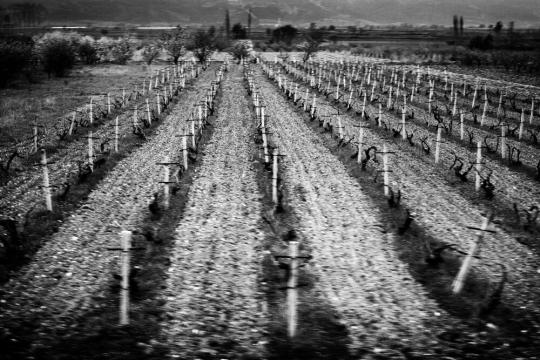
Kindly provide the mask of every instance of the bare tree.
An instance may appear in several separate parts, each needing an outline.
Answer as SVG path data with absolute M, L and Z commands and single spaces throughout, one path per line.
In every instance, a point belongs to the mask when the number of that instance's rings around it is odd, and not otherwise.
M 208 59 L 214 51 L 216 47 L 215 41 L 215 37 L 210 33 L 202 29 L 199 29 L 192 33 L 188 48 L 193 51 L 194 55 L 200 63 L 207 61 Z
M 175 29 L 170 32 L 163 33 L 160 40 L 163 47 L 168 53 L 172 58 L 174 64 L 177 64 L 180 57 L 182 57 L 186 52 L 186 48 L 188 40 L 188 37 L 185 31 L 179 25 Z

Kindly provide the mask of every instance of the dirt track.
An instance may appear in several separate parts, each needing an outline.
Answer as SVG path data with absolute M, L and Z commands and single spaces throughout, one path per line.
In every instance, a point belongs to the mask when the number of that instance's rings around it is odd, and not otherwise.
M 261 208 L 252 156 L 256 150 L 252 140 L 256 129 L 248 105 L 247 94 L 242 85 L 242 75 L 240 66 L 233 65 L 222 86 L 224 94 L 217 119 L 211 124 L 214 128 L 213 137 L 204 152 L 203 162 L 194 179 L 184 217 L 178 225 L 165 296 L 168 319 L 162 326 L 168 340 L 173 358 L 190 359 L 199 357 L 232 358 L 247 354 L 263 356 L 264 351 L 264 339 L 265 315 L 262 308 L 264 297 L 258 289 L 257 280 L 260 273 L 263 255 L 262 247 Z

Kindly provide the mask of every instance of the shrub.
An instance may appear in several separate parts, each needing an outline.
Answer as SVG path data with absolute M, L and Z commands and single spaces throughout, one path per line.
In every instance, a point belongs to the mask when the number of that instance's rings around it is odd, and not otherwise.
M 46 33 L 36 38 L 35 45 L 35 51 L 40 60 L 44 70 L 48 74 L 49 78 L 53 74 L 58 77 L 66 76 L 70 69 L 72 69 L 75 63 L 77 53 L 81 40 L 81 36 L 75 32 L 65 33 L 57 31 L 54 32 Z
M 142 56 L 147 65 L 151 65 L 151 64 L 159 55 L 161 51 L 161 48 L 156 44 L 147 44 L 147 45 L 143 47 L 143 49 Z
M 96 45 L 96 41 L 92 37 L 86 36 L 82 38 L 78 47 L 78 54 L 81 61 L 88 65 L 97 63 L 99 59 L 98 56 L 98 51 Z
M 31 40 L 13 39 L 7 39 L 3 40 L 0 40 L 0 86 L 4 87 L 12 80 L 22 73 L 30 64 L 32 57 L 32 46 L 33 44 Z
M 160 41 L 162 45 L 171 57 L 174 63 L 177 64 L 180 57 L 184 56 L 186 52 L 187 39 L 187 35 L 185 31 L 178 25 L 173 31 L 167 32 L 162 33 Z
M 45 71 L 49 77 L 53 74 L 58 77 L 66 76 L 70 69 L 72 69 L 75 63 L 75 53 L 71 45 L 65 40 L 56 40 L 49 43 L 42 48 L 40 56 Z
M 200 29 L 192 33 L 190 41 L 188 45 L 188 49 L 193 51 L 194 56 L 196 57 L 199 62 L 204 62 L 208 60 L 216 48 L 215 43 L 215 37 L 211 32 L 207 32 L 201 29 Z
M 248 46 L 244 43 L 240 42 L 237 42 L 229 51 L 229 52 L 233 57 L 234 60 L 247 59 L 249 56 L 249 50 Z
M 134 52 L 131 46 L 129 38 L 126 37 L 115 40 L 111 46 L 110 53 L 110 58 L 112 62 L 123 65 L 127 63 L 132 57 Z

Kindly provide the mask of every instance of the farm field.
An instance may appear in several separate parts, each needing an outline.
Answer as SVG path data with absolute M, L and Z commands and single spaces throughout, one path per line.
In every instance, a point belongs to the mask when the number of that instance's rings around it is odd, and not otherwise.
M 447 70 L 341 54 L 321 53 L 304 64 L 298 54 L 259 53 L 250 61 L 233 61 L 221 55 L 209 63 L 156 66 L 151 73 L 137 65 L 80 70 L 64 86 L 61 80 L 37 85 L 32 91 L 4 90 L 2 122 L 16 121 L 18 127 L 9 126 L 0 148 L 7 157 L 13 147 L 29 148 L 19 134 L 30 134 L 37 113 L 52 133 L 42 133 L 40 148 L 51 154 L 45 163 L 36 150 L 19 159 L 0 185 L 0 204 L 3 246 L 0 256 L 17 254 L 17 261 L 0 269 L 0 347 L 6 359 L 537 359 L 540 340 L 540 144 L 540 90 L 528 84 L 462 73 L 458 67 Z M 77 107 L 77 131 L 65 137 L 58 136 L 59 117 L 64 131 Z M 106 112 L 106 94 L 114 92 L 115 108 Z M 88 99 L 101 94 L 92 109 L 100 115 L 89 115 Z M 52 210 L 47 210 L 44 188 L 52 191 Z M 25 104 L 23 113 L 14 115 L 15 104 Z M 465 275 L 461 288 L 456 290 L 458 274 Z M 132 243 L 120 242 L 128 231 Z M 45 168 L 51 185 L 44 185 Z M 127 315 L 130 323 L 117 324 Z

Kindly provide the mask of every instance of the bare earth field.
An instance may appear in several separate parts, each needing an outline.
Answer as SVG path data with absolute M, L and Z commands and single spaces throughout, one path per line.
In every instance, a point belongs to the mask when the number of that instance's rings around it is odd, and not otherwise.
M 540 226 L 533 206 L 540 206 L 540 178 L 535 178 L 534 165 L 539 159 L 540 147 L 513 137 L 510 144 L 523 149 L 521 168 L 494 154 L 483 154 L 483 179 L 492 170 L 493 191 L 475 191 L 474 171 L 460 181 L 454 173 L 454 154 L 473 162 L 475 153 L 454 129 L 444 134 L 439 162 L 435 164 L 436 128 L 426 108 L 425 87 L 418 90 L 417 100 L 408 105 L 407 131 L 414 134 L 411 141 L 401 140 L 399 102 L 386 109 L 389 93 L 381 84 L 373 87 L 373 100 L 363 105 L 369 67 L 375 78 L 393 71 L 377 59 L 361 59 L 339 54 L 318 54 L 318 63 L 300 64 L 265 53 L 249 64 L 219 63 L 182 69 L 190 76 L 182 89 L 174 79 L 153 91 L 173 89 L 158 111 L 154 103 L 146 123 L 145 97 L 134 99 L 131 105 L 115 109 L 122 142 L 117 154 L 98 145 L 111 137 L 112 116 L 92 128 L 96 141 L 96 160 L 104 159 L 92 174 L 83 173 L 89 139 L 83 136 L 47 144 L 51 153 L 50 176 L 55 186 L 52 213 L 43 209 L 42 169 L 21 161 L 0 186 L 0 259 L 11 253 L 20 257 L 0 269 L 0 347 L 3 359 L 190 359 L 448 359 L 537 359 L 540 336 Z M 51 124 L 75 108 L 85 107 L 90 97 L 111 92 L 118 98 L 151 74 L 142 65 L 81 67 L 65 80 L 47 80 L 29 87 L 0 91 L 1 147 L 30 133 L 32 120 Z M 119 231 L 132 230 L 129 325 L 118 325 L 120 285 Z M 488 212 L 494 215 L 460 294 L 452 293 L 452 284 Z M 498 131 L 476 125 L 469 116 L 465 125 L 479 137 Z M 384 185 L 383 145 L 390 154 L 390 184 Z M 292 243 L 299 243 L 300 268 L 295 268 L 288 252 Z M 266 142 L 271 153 L 275 148 L 277 177 L 264 155 Z M 291 300 L 297 306 L 296 335 L 290 335 Z M 324 68 L 320 87 L 311 85 L 309 75 Z M 335 96 L 337 74 L 343 75 L 342 96 Z M 437 72 L 437 98 L 441 105 L 446 102 Z M 492 103 L 486 122 L 497 122 Z M 357 163 L 360 128 L 362 134 L 361 163 Z M 383 195 L 384 186 L 393 191 L 391 196 Z M 457 78 L 463 76 L 459 69 L 451 69 Z M 142 111 L 134 120 L 134 107 Z M 378 102 L 385 105 L 379 117 Z M 262 105 L 267 117 L 259 118 Z

